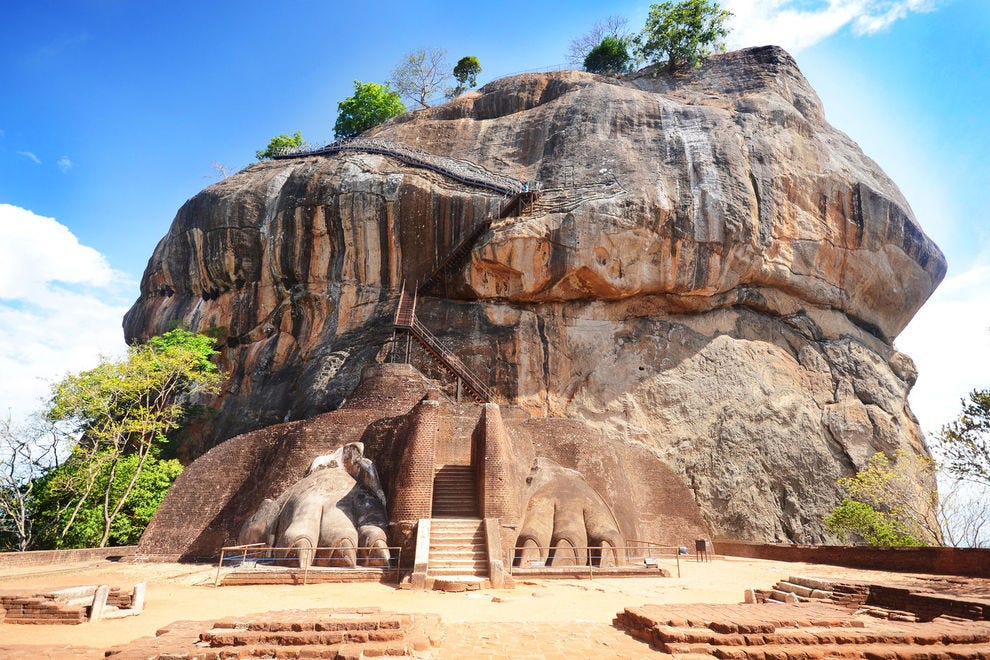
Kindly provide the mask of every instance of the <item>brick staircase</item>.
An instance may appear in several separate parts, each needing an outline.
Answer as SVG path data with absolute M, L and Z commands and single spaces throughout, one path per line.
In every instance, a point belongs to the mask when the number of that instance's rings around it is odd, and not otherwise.
M 440 620 L 434 615 L 411 615 L 380 611 L 376 607 L 356 610 L 318 610 L 275 612 L 216 622 L 177 622 L 160 631 L 156 637 L 140 639 L 107 652 L 107 657 L 122 660 L 155 657 L 238 658 L 335 658 L 339 660 L 354 660 L 375 656 L 405 656 L 428 657 Z
M 435 474 L 433 491 L 432 518 L 477 518 L 479 514 L 474 474 L 471 465 L 443 465 Z
M 456 578 L 460 581 L 480 584 L 488 575 L 488 556 L 483 522 L 479 516 L 474 474 L 471 465 L 448 464 L 439 468 L 435 474 L 431 528 L 429 560 L 427 574 L 435 578 Z
M 478 518 L 451 518 L 434 518 L 431 522 L 431 531 L 429 561 L 427 574 L 435 579 L 473 583 L 480 586 L 488 576 L 488 556 L 482 520 Z

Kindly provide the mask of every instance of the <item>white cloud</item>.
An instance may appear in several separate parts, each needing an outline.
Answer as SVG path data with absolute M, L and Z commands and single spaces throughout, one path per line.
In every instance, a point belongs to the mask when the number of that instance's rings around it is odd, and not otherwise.
M 874 34 L 888 27 L 894 22 L 905 17 L 912 12 L 927 12 L 935 9 L 937 0 L 723 0 L 722 6 L 735 14 L 731 22 L 732 32 L 729 36 L 729 47 L 736 48 L 773 44 L 782 46 L 793 54 L 814 45 L 848 26 L 858 35 Z
M 42 165 L 42 161 L 33 152 L 27 151 L 18 151 L 17 153 L 22 156 L 23 156 L 38 165 Z
M 66 173 L 74 167 L 74 164 L 71 159 L 67 156 L 62 156 L 55 162 L 62 174 Z
M 0 335 L 5 338 L 0 344 L 0 415 L 10 411 L 15 419 L 21 420 L 39 407 L 39 400 L 47 393 L 49 384 L 65 374 L 94 366 L 101 354 L 117 354 L 124 348 L 120 322 L 135 285 L 124 276 L 112 270 L 103 255 L 79 242 L 69 229 L 55 220 L 12 205 L 0 204 Z
M 919 372 L 918 381 L 910 396 L 910 404 L 923 429 L 930 436 L 960 413 L 960 400 L 973 389 L 990 387 L 990 254 L 965 271 L 947 278 L 897 339 L 897 348 L 914 358 Z

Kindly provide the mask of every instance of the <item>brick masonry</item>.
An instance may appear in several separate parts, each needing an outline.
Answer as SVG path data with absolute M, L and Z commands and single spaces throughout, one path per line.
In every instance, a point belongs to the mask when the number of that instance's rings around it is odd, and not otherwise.
M 138 546 L 122 546 L 120 547 L 72 549 L 58 550 L 49 550 L 18 552 L 8 552 L 0 553 L 0 568 L 56 565 L 80 562 L 102 561 L 111 558 L 123 558 L 132 556 L 136 553 Z
M 832 565 L 864 569 L 978 577 L 990 577 L 990 549 L 952 548 L 927 547 L 923 548 L 881 548 L 866 546 L 823 546 L 768 544 L 723 539 L 714 541 L 715 552 L 724 555 L 792 562 L 801 562 Z

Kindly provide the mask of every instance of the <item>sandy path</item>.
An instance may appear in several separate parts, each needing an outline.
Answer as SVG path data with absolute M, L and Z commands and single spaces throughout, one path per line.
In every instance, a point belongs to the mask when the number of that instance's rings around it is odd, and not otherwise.
M 104 562 L 66 566 L 55 569 L 0 569 L 0 589 L 28 589 L 44 591 L 71 586 L 103 583 L 128 589 L 139 580 L 148 582 L 145 611 L 139 616 L 74 626 L 0 624 L 0 655 L 9 655 L 19 645 L 46 645 L 54 650 L 71 646 L 101 649 L 155 633 L 158 629 L 175 620 L 207 620 L 252 613 L 288 609 L 377 606 L 387 610 L 410 613 L 425 612 L 439 614 L 446 629 L 464 628 L 481 635 L 487 625 L 504 636 L 505 630 L 522 629 L 505 623 L 546 622 L 610 626 L 614 616 L 626 607 L 650 603 L 739 603 L 746 587 L 766 588 L 792 574 L 832 579 L 873 581 L 888 584 L 924 584 L 923 577 L 804 564 L 730 558 L 704 563 L 682 561 L 682 578 L 563 580 L 525 580 L 513 590 L 457 593 L 417 592 L 380 584 L 325 584 L 298 586 L 239 586 L 214 588 L 214 567 L 180 564 L 131 564 Z

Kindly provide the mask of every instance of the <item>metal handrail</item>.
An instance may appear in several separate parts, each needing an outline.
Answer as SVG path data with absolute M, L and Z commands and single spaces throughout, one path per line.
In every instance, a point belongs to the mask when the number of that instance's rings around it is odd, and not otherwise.
M 356 137 L 332 142 L 317 148 L 284 148 L 273 154 L 272 159 L 283 159 L 313 156 L 329 155 L 345 151 L 358 151 L 379 154 L 393 157 L 410 165 L 433 171 L 463 184 L 505 194 L 517 194 L 525 188 L 524 183 L 510 177 L 489 172 L 477 164 L 429 153 L 406 145 L 381 139 Z M 443 159 L 448 162 L 442 165 L 433 159 Z
M 402 546 L 360 546 L 346 548 L 355 550 L 356 556 L 356 566 L 312 566 L 316 553 L 322 551 L 330 551 L 331 555 L 343 548 L 339 543 L 333 546 L 305 547 L 297 544 L 287 547 L 268 546 L 265 542 L 221 547 L 214 586 L 220 586 L 220 575 L 225 559 L 242 562 L 277 562 L 291 559 L 288 553 L 295 552 L 306 552 L 310 557 L 310 563 L 304 568 L 303 585 L 307 584 L 307 578 L 310 568 L 317 570 L 353 570 L 359 568 L 380 568 L 384 571 L 400 572 Z M 361 565 L 362 560 L 368 561 L 377 558 L 360 556 L 361 550 L 380 550 L 385 549 L 389 551 L 388 567 Z M 228 551 L 242 551 L 237 555 L 228 555 Z M 274 556 L 278 551 L 284 551 L 286 556 Z M 326 560 L 331 561 L 341 559 L 330 556 Z
M 439 358 L 479 396 L 488 401 L 494 401 L 494 394 L 487 386 L 483 384 L 455 354 L 445 347 L 435 335 L 431 332 L 414 316 L 412 320 L 411 328 L 413 335 L 423 343 L 427 344 L 437 353 Z
M 634 540 L 629 542 L 638 545 L 614 546 L 568 546 L 564 547 L 550 546 L 515 546 L 509 568 L 510 575 L 515 568 L 525 568 L 516 564 L 522 560 L 522 551 L 539 552 L 543 568 L 551 568 L 544 565 L 552 550 L 556 552 L 562 550 L 585 551 L 586 557 L 584 565 L 575 564 L 573 568 L 587 567 L 591 576 L 595 570 L 601 571 L 606 569 L 599 564 L 605 553 L 611 550 L 618 566 L 619 555 L 618 551 L 623 551 L 628 566 L 633 565 L 627 560 L 638 555 L 628 551 L 646 551 L 638 557 L 643 559 L 654 558 L 652 550 L 660 550 L 669 549 L 674 550 L 674 555 L 677 571 L 677 578 L 681 577 L 679 549 L 683 546 L 670 546 L 647 541 L 640 541 Z M 599 567 L 592 564 L 597 552 Z

